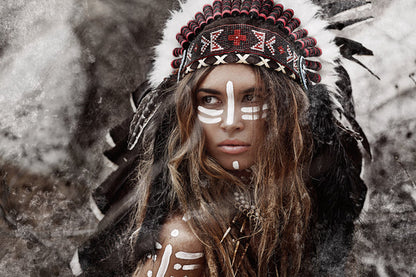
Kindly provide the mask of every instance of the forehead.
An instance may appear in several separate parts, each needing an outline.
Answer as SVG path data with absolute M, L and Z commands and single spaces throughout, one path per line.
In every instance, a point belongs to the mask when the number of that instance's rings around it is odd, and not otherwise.
M 236 90 L 241 89 L 254 88 L 258 87 L 256 75 L 254 70 L 251 66 L 240 64 L 227 64 L 225 65 L 219 65 L 214 67 L 214 68 L 206 77 L 200 84 L 199 88 L 206 88 L 215 89 L 220 91 L 225 89 L 226 85 L 229 81 L 233 82 L 233 85 Z

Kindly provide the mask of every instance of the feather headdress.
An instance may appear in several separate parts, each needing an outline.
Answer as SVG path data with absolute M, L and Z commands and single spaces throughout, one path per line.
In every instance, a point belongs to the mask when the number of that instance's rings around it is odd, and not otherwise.
M 189 0 L 180 4 L 180 10 L 172 12 L 164 27 L 162 40 L 155 48 L 154 62 L 146 83 L 133 93 L 134 115 L 129 128 L 129 119 L 111 132 L 117 146 L 105 153 L 119 168 L 96 190 L 93 196 L 99 209 L 105 214 L 99 232 L 77 252 L 76 257 L 87 277 L 115 270 L 114 275 L 120 276 L 130 271 L 123 254 L 130 248 L 128 239 L 130 230 L 127 226 L 134 209 L 134 180 L 131 175 L 143 149 L 138 144 L 150 122 L 155 121 L 154 115 L 167 106 L 164 102 L 168 88 L 184 75 L 195 70 L 200 66 L 211 66 L 224 63 L 249 63 L 285 73 L 302 85 L 309 98 L 309 120 L 314 140 L 314 151 L 310 174 L 316 195 L 317 223 L 315 227 L 317 249 L 340 249 L 327 245 L 337 243 L 334 238 L 340 239 L 346 250 L 350 248 L 353 220 L 357 218 L 365 199 L 366 187 L 360 176 L 362 161 L 359 143 L 370 153 L 370 148 L 364 133 L 356 121 L 350 81 L 348 74 L 342 66 L 342 59 L 346 58 L 358 62 L 352 55 L 372 55 L 372 52 L 359 43 L 340 36 L 339 30 L 371 17 L 362 17 L 338 20 L 334 15 L 369 3 L 363 0 L 334 1 L 312 0 Z M 163 148 L 166 143 L 169 126 L 159 123 L 169 121 L 160 119 L 154 137 L 154 156 L 155 180 L 151 187 L 145 219 L 146 225 L 138 235 L 140 241 L 145 242 L 136 251 L 136 257 L 140 257 L 153 247 L 153 239 L 144 230 L 158 230 L 167 212 L 167 198 L 169 194 L 163 180 L 164 176 L 160 166 Z M 325 272 L 325 267 L 335 263 L 341 263 L 346 253 L 328 253 L 335 259 L 331 261 L 320 260 L 318 252 L 316 262 L 320 264 L 320 273 Z M 100 245 L 103 238 L 107 241 L 105 247 Z M 254 55 L 249 60 L 247 55 Z

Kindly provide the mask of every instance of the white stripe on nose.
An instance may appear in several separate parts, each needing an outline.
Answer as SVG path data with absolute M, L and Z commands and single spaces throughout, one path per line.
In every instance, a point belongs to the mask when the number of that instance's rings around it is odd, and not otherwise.
M 227 116 L 226 125 L 232 125 L 234 121 L 235 104 L 234 97 L 234 90 L 233 83 L 232 81 L 228 81 L 226 85 L 227 99 L 228 99 L 227 108 Z

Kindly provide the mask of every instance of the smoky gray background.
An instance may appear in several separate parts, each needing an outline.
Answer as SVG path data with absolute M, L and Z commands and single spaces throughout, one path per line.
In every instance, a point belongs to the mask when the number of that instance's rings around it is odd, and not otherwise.
M 161 23 L 168 15 L 167 10 L 175 6 L 172 0 L 64 0 L 0 0 L 0 276 L 71 276 L 68 264 L 75 250 L 96 228 L 98 221 L 91 212 L 88 201 L 92 190 L 97 187 L 114 168 L 102 155 L 103 151 L 110 148 L 105 138 L 109 129 L 122 121 L 130 111 L 129 94 L 144 80 L 151 61 L 151 47 L 159 40 Z M 372 5 L 367 5 L 355 12 L 374 15 L 374 19 L 347 28 L 343 32 L 375 52 L 373 57 L 358 58 L 382 79 L 378 80 L 361 67 L 350 61 L 343 62 L 352 78 L 358 120 L 367 134 L 373 150 L 373 160 L 366 159 L 363 176 L 369 188 L 363 213 L 357 222 L 353 250 L 350 258 L 347 276 L 416 276 L 416 217 L 415 213 L 416 201 L 416 44 L 415 25 L 416 0 L 374 0 Z M 351 16 L 348 12 L 337 15 L 341 19 Z

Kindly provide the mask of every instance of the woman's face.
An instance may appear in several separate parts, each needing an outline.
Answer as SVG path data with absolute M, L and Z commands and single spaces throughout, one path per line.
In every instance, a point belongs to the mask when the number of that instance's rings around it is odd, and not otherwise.
M 206 149 L 209 155 L 213 157 L 222 167 L 228 170 L 243 170 L 249 168 L 255 162 L 258 148 L 263 141 L 263 135 L 265 131 L 265 119 L 268 107 L 264 100 L 264 96 L 259 90 L 259 85 L 256 81 L 256 76 L 251 66 L 238 64 L 217 65 L 201 83 L 196 92 L 198 119 L 202 126 L 206 139 Z

